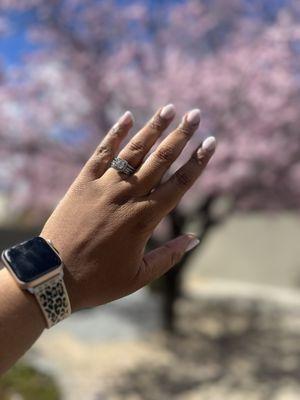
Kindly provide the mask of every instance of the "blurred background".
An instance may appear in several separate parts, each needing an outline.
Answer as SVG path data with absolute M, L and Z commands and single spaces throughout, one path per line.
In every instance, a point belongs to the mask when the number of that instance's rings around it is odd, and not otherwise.
M 131 400 L 194 399 L 293 400 L 300 397 L 300 217 L 300 5 L 298 0 L 154 0 L 142 1 L 120 0 L 63 0 L 0 0 L 0 249 L 39 233 L 43 224 L 96 145 L 125 110 L 132 110 L 136 119 L 135 130 L 142 126 L 157 108 L 171 102 L 177 107 L 177 123 L 182 114 L 191 108 L 201 107 L 203 115 L 201 128 L 172 170 L 184 162 L 205 135 L 215 135 L 219 143 L 218 150 L 207 171 L 182 202 L 158 227 L 149 244 L 149 249 L 184 232 L 194 232 L 202 239 L 199 247 L 161 280 L 129 297 L 97 309 L 82 311 L 45 333 L 20 362 L 0 380 L 0 400 Z

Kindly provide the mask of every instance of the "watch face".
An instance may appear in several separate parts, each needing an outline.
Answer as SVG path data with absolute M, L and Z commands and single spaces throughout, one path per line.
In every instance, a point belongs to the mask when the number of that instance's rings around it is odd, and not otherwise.
M 16 276 L 20 281 L 28 283 L 58 268 L 61 264 L 61 259 L 50 246 L 44 238 L 38 237 L 12 247 L 4 252 L 4 256 L 9 265 Z

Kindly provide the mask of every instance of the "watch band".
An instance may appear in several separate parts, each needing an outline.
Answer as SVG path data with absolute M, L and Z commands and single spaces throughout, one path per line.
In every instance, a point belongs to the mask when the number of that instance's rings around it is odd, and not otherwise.
M 65 284 L 63 278 L 63 274 L 60 274 L 33 288 L 27 289 L 33 294 L 34 294 L 40 306 L 47 323 L 47 328 L 50 328 L 55 325 L 59 322 L 71 315 L 71 307 L 70 302 Z

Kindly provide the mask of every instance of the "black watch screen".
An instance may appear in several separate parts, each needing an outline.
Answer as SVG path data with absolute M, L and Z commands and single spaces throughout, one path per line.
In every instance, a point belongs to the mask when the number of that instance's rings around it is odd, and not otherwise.
M 30 282 L 58 268 L 61 264 L 61 259 L 51 247 L 46 240 L 41 237 L 36 237 L 27 241 L 12 247 L 3 252 L 3 257 L 9 265 L 13 272 L 19 280 L 26 283 Z

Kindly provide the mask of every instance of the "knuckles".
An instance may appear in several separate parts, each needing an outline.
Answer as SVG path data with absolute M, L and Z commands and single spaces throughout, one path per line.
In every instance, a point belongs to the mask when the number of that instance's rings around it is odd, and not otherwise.
M 200 153 L 200 155 L 196 155 L 192 157 L 192 161 L 195 161 L 200 169 L 201 170 L 205 168 L 208 161 L 207 156 L 205 153 Z
M 110 153 L 111 152 L 111 148 L 110 148 L 106 145 L 104 144 L 102 144 L 98 146 L 96 150 L 96 155 L 100 155 L 104 153 L 104 154 L 108 152 Z
M 186 172 L 182 170 L 177 170 L 179 171 L 176 171 L 172 178 L 174 180 L 175 184 L 181 187 L 187 187 L 191 185 L 192 181 L 192 180 L 189 174 Z
M 144 153 L 146 150 L 145 145 L 142 141 L 138 141 L 137 140 L 129 142 L 128 146 L 129 150 L 130 151 L 134 153 Z
M 159 132 L 160 131 L 164 130 L 166 126 L 166 121 L 162 119 L 159 115 L 157 115 L 151 120 L 149 126 L 154 130 Z
M 170 147 L 165 146 L 165 147 L 158 149 L 156 153 L 155 154 L 156 158 L 160 161 L 168 163 L 173 161 L 174 159 L 174 150 Z
M 98 172 L 101 166 L 107 164 L 113 157 L 113 151 L 111 147 L 103 144 L 98 146 L 95 151 L 91 158 L 87 161 L 86 167 L 95 177 L 98 176 Z
M 98 158 L 99 157 L 111 156 L 112 152 L 113 152 L 111 147 L 107 145 L 103 144 L 100 144 L 96 149 L 94 156 Z
M 180 125 L 178 129 L 178 133 L 180 133 L 185 137 L 188 139 L 190 139 L 192 136 L 194 132 L 194 128 L 193 130 L 190 126 L 183 125 Z

